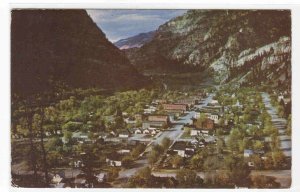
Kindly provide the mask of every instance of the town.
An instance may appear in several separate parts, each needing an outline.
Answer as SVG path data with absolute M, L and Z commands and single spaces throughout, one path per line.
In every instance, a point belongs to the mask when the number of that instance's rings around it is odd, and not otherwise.
M 14 186 L 66 188 L 99 187 L 115 187 L 200 188 L 212 188 L 216 187 L 231 188 L 269 188 L 288 187 L 291 182 L 289 177 L 291 164 L 291 93 L 283 90 L 276 92 L 266 87 L 236 87 L 229 84 L 225 85 L 189 91 L 146 90 L 119 92 L 112 95 L 101 95 L 80 90 L 71 94 L 60 95 L 60 101 L 39 110 L 33 109 L 24 104 L 13 108 L 14 118 L 12 133 L 12 173 Z

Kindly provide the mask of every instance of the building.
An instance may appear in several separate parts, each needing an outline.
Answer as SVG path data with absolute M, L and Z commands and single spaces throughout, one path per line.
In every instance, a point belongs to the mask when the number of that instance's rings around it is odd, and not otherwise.
M 154 130 L 163 128 L 167 128 L 165 127 L 168 126 L 170 121 L 168 116 L 166 115 L 151 115 L 149 116 L 148 117 L 148 121 L 144 121 L 142 125 L 143 129 L 147 129 Z
M 157 99 L 153 102 L 160 104 L 164 104 L 167 103 L 167 100 L 163 99 Z
M 169 117 L 166 115 L 149 115 L 148 117 L 148 121 L 161 122 L 163 122 L 168 123 L 169 121 Z
M 106 159 L 106 163 L 110 166 L 118 167 L 122 166 L 122 161 L 123 155 L 117 153 L 113 153 L 109 155 L 108 155 Z
M 123 120 L 128 124 L 136 124 L 136 119 L 132 117 L 130 117 Z
M 218 124 L 219 122 L 219 115 L 215 113 L 212 113 L 209 117 L 210 119 L 214 121 L 215 124 Z
M 187 105 L 183 104 L 163 104 L 163 109 L 168 112 L 183 113 L 187 110 Z
M 134 133 L 137 134 L 142 134 L 142 130 L 138 128 L 134 130 Z
M 194 117 L 196 119 L 200 118 L 200 114 L 201 116 L 200 112 L 195 112 Z
M 150 134 L 150 130 L 148 129 L 144 129 L 143 132 L 143 134 Z
M 185 99 L 179 100 L 176 102 L 179 104 L 183 104 L 189 106 L 187 107 L 191 107 L 198 103 L 198 100 L 197 100 L 190 98 L 189 99 Z
M 107 173 L 101 172 L 103 173 L 100 173 L 96 175 L 95 176 L 98 182 L 101 183 L 106 181 L 107 177 Z
M 244 152 L 244 157 L 249 157 L 254 154 L 253 150 L 247 149 L 245 149 Z
M 118 149 L 117 153 L 122 154 L 128 154 L 132 151 L 128 148 L 124 148 L 119 150 Z
M 190 143 L 182 141 L 178 141 L 174 143 L 171 149 L 174 150 L 172 151 L 178 153 L 176 154 L 182 157 L 190 157 L 194 152 L 194 148 Z
M 55 174 L 52 178 L 51 182 L 55 185 L 59 185 L 61 182 L 62 184 L 65 177 L 64 173 L 62 172 Z
M 136 121 L 142 121 L 144 117 L 142 114 L 135 114 L 134 117 Z
M 193 129 L 190 131 L 190 135 L 193 136 L 197 136 L 201 135 L 204 136 L 208 136 L 209 135 L 209 131 L 207 130 L 201 130 Z
M 127 138 L 131 136 L 131 134 L 128 130 L 124 130 L 120 132 L 119 135 L 120 138 Z

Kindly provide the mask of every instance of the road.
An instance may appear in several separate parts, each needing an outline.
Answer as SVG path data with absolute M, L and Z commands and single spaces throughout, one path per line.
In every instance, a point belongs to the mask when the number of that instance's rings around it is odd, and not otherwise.
M 280 148 L 287 157 L 291 157 L 291 137 L 287 135 L 286 134 L 286 127 L 287 123 L 286 119 L 278 117 L 277 111 L 275 107 L 273 106 L 272 106 L 270 97 L 268 93 L 262 92 L 261 94 L 266 108 L 272 119 L 273 120 L 271 120 L 275 128 L 276 127 L 278 129 L 279 135 L 278 137 L 280 141 Z
M 291 170 L 252 170 L 250 174 L 250 176 L 262 175 L 275 177 L 277 182 L 278 182 L 281 184 L 281 188 L 289 188 L 291 185 Z M 159 177 L 176 177 L 176 174 L 178 170 L 166 170 L 162 171 L 156 171 L 152 172 L 153 175 Z M 206 172 L 197 172 L 197 175 L 203 179 L 204 179 L 205 175 Z M 216 170 L 215 174 L 218 174 L 218 172 L 222 172 L 222 170 Z M 214 172 L 210 172 L 210 174 L 214 174 Z

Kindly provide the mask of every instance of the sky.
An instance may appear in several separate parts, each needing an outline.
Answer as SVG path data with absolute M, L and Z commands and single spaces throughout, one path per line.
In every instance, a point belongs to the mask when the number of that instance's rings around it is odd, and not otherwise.
M 162 24 L 177 16 L 184 14 L 187 10 L 133 10 L 135 9 L 129 10 L 105 10 L 95 9 L 93 10 L 87 10 L 88 13 L 93 20 L 101 30 L 105 33 L 107 38 L 112 42 L 116 42 L 116 41 L 142 33 L 151 31 L 155 30 Z

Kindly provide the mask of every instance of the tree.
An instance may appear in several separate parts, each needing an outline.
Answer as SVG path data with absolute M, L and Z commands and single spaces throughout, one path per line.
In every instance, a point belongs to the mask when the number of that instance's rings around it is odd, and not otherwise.
M 210 171 L 216 170 L 221 166 L 221 162 L 219 160 L 216 156 L 208 156 L 204 162 L 204 169 Z
M 119 169 L 116 167 L 110 167 L 108 171 L 108 181 L 112 181 L 118 177 L 119 175 Z
M 173 156 L 171 160 L 171 165 L 172 163 L 173 168 L 179 168 L 183 163 L 183 158 L 181 156 L 177 155 L 176 155 L 174 156 Z
M 203 155 L 199 154 L 197 154 L 193 156 L 190 161 L 191 167 L 193 170 L 201 170 L 203 167 L 204 162 L 204 158 Z
M 243 139 L 243 136 L 240 130 L 236 128 L 235 128 L 231 130 L 228 140 L 227 145 L 228 143 L 229 148 L 233 151 L 239 151 L 239 145 L 238 141 L 239 141 Z
M 156 161 L 157 162 L 159 158 L 160 154 L 157 150 L 153 150 L 152 148 L 152 151 L 148 154 L 147 159 L 148 157 L 148 162 L 149 162 L 152 167 Z
M 45 145 L 45 147 L 47 150 L 48 151 L 61 151 L 62 149 L 63 143 L 60 137 L 56 136 L 55 137 L 49 138 Z
M 140 169 L 136 174 L 129 179 L 129 187 L 140 187 L 144 188 L 155 187 L 153 186 L 154 182 L 153 177 L 151 173 L 151 169 L 149 167 L 145 167 L 145 168 Z
M 254 164 L 255 169 L 259 169 L 258 170 L 263 168 L 263 162 L 260 156 L 256 154 L 252 154 L 254 155 L 251 155 L 250 159 Z
M 85 149 L 86 153 L 82 155 L 82 163 L 85 165 L 81 168 L 84 174 L 85 172 L 86 176 L 86 177 L 89 187 L 91 187 L 92 182 L 93 184 L 94 176 L 94 167 L 96 166 L 95 161 L 96 161 L 96 157 L 94 153 L 89 149 Z
M 292 130 L 292 116 L 290 115 L 289 114 L 287 123 L 287 127 L 286 131 L 287 135 L 291 136 Z
M 256 150 L 263 150 L 264 149 L 264 145 L 261 141 L 257 140 L 256 140 L 253 145 L 253 149 Z
M 164 137 L 161 143 L 162 147 L 164 150 L 168 149 L 169 145 L 170 147 L 171 141 L 168 137 Z
M 274 168 L 280 168 L 284 167 L 284 166 L 286 162 L 286 158 L 282 151 L 275 151 L 277 152 L 273 152 L 272 155 L 273 162 Z
M 222 129 L 225 125 L 225 121 L 223 117 L 222 116 L 219 120 L 219 125 Z
M 200 113 L 200 117 L 196 120 L 196 126 L 201 128 L 204 121 L 205 121 L 206 117 L 205 113 Z
M 42 106 L 39 114 L 35 114 L 33 118 L 34 118 L 33 122 L 33 126 L 37 129 L 39 130 L 40 140 L 40 144 L 42 152 L 42 156 L 43 166 L 44 172 L 45 182 L 48 186 L 49 183 L 48 178 L 49 180 L 48 173 L 48 169 L 47 154 L 44 143 L 44 128 L 43 130 L 44 122 L 44 116 L 45 116 L 44 112 L 44 108 Z
M 276 182 L 276 178 L 274 177 L 262 175 L 256 175 L 251 178 L 252 183 L 252 187 L 255 188 L 280 188 L 280 183 Z
M 245 163 L 244 163 L 243 159 L 237 156 L 226 156 L 224 160 L 224 168 L 230 171 L 230 179 L 234 184 L 239 186 L 242 185 L 247 184 L 248 182 L 250 171 L 247 164 Z
M 178 180 L 179 186 L 177 187 L 186 188 L 198 188 L 202 186 L 203 184 L 203 180 L 198 176 L 197 176 L 196 172 L 191 170 L 185 169 L 180 169 L 176 175 L 176 179 Z
M 223 152 L 223 149 L 225 145 L 225 143 L 224 139 L 220 138 L 218 138 L 217 141 L 217 150 L 219 154 Z
M 137 158 L 145 149 L 146 146 L 143 144 L 139 144 L 134 148 L 133 149 L 131 152 L 131 156 L 134 158 Z
M 130 168 L 132 165 L 134 161 L 133 160 L 131 156 L 124 156 L 122 159 L 122 165 L 126 168 Z
M 69 130 L 64 130 L 63 133 L 63 137 L 65 141 L 65 143 L 70 143 L 72 140 L 72 132 L 68 131 Z

